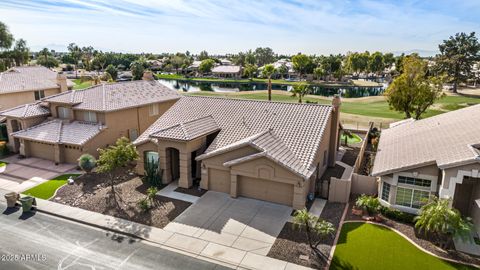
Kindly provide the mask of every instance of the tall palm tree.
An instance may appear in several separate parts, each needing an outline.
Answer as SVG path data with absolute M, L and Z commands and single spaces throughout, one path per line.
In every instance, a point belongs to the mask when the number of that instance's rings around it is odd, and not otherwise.
M 271 80 L 271 76 L 275 73 L 276 69 L 275 68 L 272 64 L 267 64 L 269 65 L 265 65 L 262 72 L 264 76 L 268 78 L 268 100 L 271 101 L 271 95 L 272 87 Z
M 457 209 L 450 207 L 451 199 L 440 199 L 434 196 L 432 196 L 429 201 L 421 207 L 419 214 L 415 219 L 415 227 L 426 234 L 430 234 L 434 237 L 433 241 L 440 245 L 443 248 L 447 248 L 453 237 L 457 237 L 466 240 L 470 239 L 470 233 L 473 228 L 473 225 L 470 218 L 462 218 L 461 214 Z
M 297 84 L 299 85 L 294 85 L 292 91 L 291 89 L 292 97 L 298 97 L 299 103 L 302 103 L 302 98 L 310 92 L 310 86 L 306 84 Z
M 47 63 L 48 57 L 50 54 L 50 50 L 49 52 L 48 48 L 44 48 L 38 53 L 43 56 L 45 60 L 45 63 Z
M 336 230 L 333 224 L 322 219 L 310 213 L 305 209 L 301 210 L 296 210 L 293 220 L 295 228 L 299 230 L 305 230 L 308 241 L 310 247 L 315 253 L 318 256 L 322 259 L 326 260 L 328 259 L 326 255 L 322 253 L 318 247 L 324 238 L 328 236 L 332 237 Z M 314 234 L 316 234 L 318 238 L 314 239 Z

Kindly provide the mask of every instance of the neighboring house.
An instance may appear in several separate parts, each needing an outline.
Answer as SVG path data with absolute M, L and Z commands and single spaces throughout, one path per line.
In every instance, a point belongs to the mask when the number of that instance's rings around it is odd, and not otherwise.
M 213 76 L 220 78 L 230 78 L 239 79 L 242 75 L 242 67 L 237 65 L 218 65 L 213 68 L 211 72 Z
M 336 97 L 333 106 L 323 105 L 287 103 L 207 97 L 184 96 L 179 100 L 134 142 L 140 155 L 136 171 L 143 176 L 146 162 L 158 162 L 163 174 L 164 184 L 177 179 L 180 187 L 190 188 L 196 180 L 200 180 L 200 188 L 228 193 L 233 197 L 244 196 L 289 205 L 296 209 L 303 209 L 308 194 L 317 191 L 320 177 L 329 165 L 334 167 L 339 137 L 339 114 L 340 98 Z
M 40 102 L 20 106 L 1 112 L 0 116 L 7 117 L 7 128 L 9 135 L 9 148 L 14 152 L 18 152 L 25 157 L 36 157 L 51 160 L 57 163 L 76 163 L 81 154 L 88 153 L 98 157 L 97 149 L 113 144 L 119 138 L 124 136 L 134 140 L 152 124 L 179 99 L 179 94 L 155 81 L 136 81 L 130 82 L 98 85 L 82 90 L 69 91 L 45 98 Z
M 4 110 L 25 104 L 35 102 L 36 100 L 66 91 L 73 87 L 74 83 L 66 79 L 65 75 L 56 72 L 41 66 L 26 66 L 22 67 L 14 67 L 4 72 L 0 73 L 0 110 Z
M 407 212 L 416 213 L 422 204 L 422 200 L 434 195 L 444 198 L 453 198 L 453 207 L 458 209 L 463 215 L 472 217 L 478 229 L 480 222 L 480 104 L 470 107 L 415 121 L 405 121 L 388 129 L 382 131 L 373 169 L 372 175 L 380 177 L 379 193 L 380 203 Z

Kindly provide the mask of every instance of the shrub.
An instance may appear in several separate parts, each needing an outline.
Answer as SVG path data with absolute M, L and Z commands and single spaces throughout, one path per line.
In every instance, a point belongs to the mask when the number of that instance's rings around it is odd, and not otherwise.
M 96 164 L 96 160 L 92 155 L 88 154 L 84 154 L 78 159 L 79 163 L 78 164 L 80 168 L 84 171 L 88 173 L 92 171 L 95 168 Z
M 413 224 L 415 216 L 415 215 L 399 211 L 400 210 L 393 209 L 386 207 L 380 207 L 380 211 L 382 215 L 393 220 L 405 223 Z
M 376 214 L 378 212 L 380 205 L 378 198 L 374 197 L 363 194 L 356 200 L 356 206 L 363 209 L 364 210 L 370 215 Z
M 9 154 L 9 150 L 7 146 L 6 142 L 2 141 L 0 141 L 0 157 L 5 156 Z
M 157 161 L 152 158 L 151 160 L 145 163 L 145 174 L 143 178 L 142 177 L 143 182 L 151 186 L 156 187 L 161 187 L 162 185 L 162 176 L 163 170 L 159 169 L 159 165 L 158 161 Z
M 158 189 L 156 187 L 152 186 L 147 189 L 147 197 L 149 201 L 153 203 L 153 199 L 155 198 L 156 194 L 158 191 Z
M 150 208 L 150 204 L 147 198 L 144 198 L 142 199 L 137 203 L 139 207 L 143 212 L 147 212 Z

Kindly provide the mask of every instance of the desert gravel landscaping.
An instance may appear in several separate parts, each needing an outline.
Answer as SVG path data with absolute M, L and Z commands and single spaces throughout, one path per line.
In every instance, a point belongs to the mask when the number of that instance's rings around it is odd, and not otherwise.
M 145 212 L 140 209 L 138 205 L 138 201 L 146 197 L 146 191 L 148 187 L 142 183 L 141 179 L 132 172 L 126 171 L 123 173 L 118 173 L 119 178 L 115 187 L 117 202 L 111 198 L 111 188 L 108 184 L 108 178 L 105 174 L 92 173 L 86 174 L 76 179 L 74 185 L 66 185 L 59 189 L 55 197 L 50 200 L 79 208 L 125 219 L 139 223 L 160 228 L 164 227 L 187 208 L 191 205 L 191 203 L 161 196 L 156 196 L 153 201 L 153 206 L 149 211 Z

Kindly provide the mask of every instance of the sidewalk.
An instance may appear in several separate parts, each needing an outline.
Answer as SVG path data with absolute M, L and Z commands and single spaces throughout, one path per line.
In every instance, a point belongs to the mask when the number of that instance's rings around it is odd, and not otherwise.
M 169 232 L 165 230 L 98 213 L 77 208 L 41 199 L 37 199 L 37 207 L 38 211 L 43 212 L 85 224 L 125 234 L 158 244 L 165 248 L 199 259 L 210 261 L 236 269 L 255 269 L 264 270 L 275 269 L 294 270 L 311 269 L 302 266 L 241 250 L 219 244 L 209 243 L 206 241 L 179 233 Z M 0 200 L 4 201 L 4 194 L 9 191 L 0 189 Z

